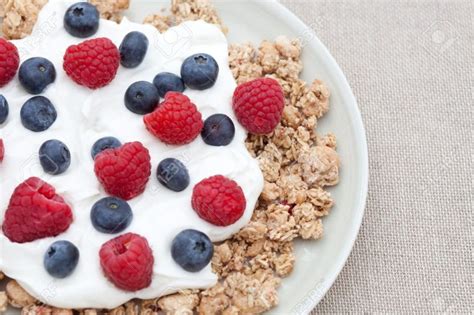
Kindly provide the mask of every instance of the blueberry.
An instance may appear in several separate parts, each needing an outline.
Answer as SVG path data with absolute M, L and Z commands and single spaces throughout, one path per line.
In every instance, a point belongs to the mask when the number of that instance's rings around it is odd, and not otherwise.
M 120 141 L 117 138 L 113 137 L 105 137 L 96 141 L 93 146 L 91 150 L 91 155 L 94 160 L 96 156 L 103 151 L 107 149 L 112 149 L 120 147 L 122 145 Z
M 184 92 L 185 88 L 183 80 L 178 76 L 172 73 L 164 72 L 159 74 L 154 78 L 153 83 L 157 87 L 160 97 L 164 98 L 167 92 L 171 91 L 180 92 Z
M 99 12 L 95 6 L 86 2 L 79 2 L 70 6 L 66 12 L 64 18 L 64 26 L 67 32 L 74 37 L 83 38 L 89 37 L 93 35 L 98 31 L 99 25 L 100 16 Z
M 127 34 L 124 38 L 119 48 L 120 53 L 121 57 L 121 63 L 123 67 L 128 68 L 135 68 L 141 64 L 144 59 L 148 49 L 149 41 L 147 37 L 141 32 L 134 31 Z
M 53 104 L 45 97 L 41 96 L 37 96 L 28 100 L 22 107 L 20 113 L 22 123 L 24 127 L 30 130 L 35 132 L 39 132 L 47 130 L 55 121 L 57 117 L 57 113 Z
M 157 173 L 157 177 L 159 182 L 166 187 L 171 190 L 177 192 L 183 191 L 189 186 L 190 180 L 189 174 L 187 169 L 182 162 L 176 159 L 172 158 L 168 158 L 161 161 L 158 166 Z
M 204 142 L 209 145 L 214 146 L 225 146 L 231 143 L 234 137 L 235 133 L 235 127 L 233 121 L 227 116 L 223 114 L 214 114 L 205 120 L 203 129 L 201 133 Z
M 183 231 L 176 236 L 173 241 L 171 250 L 173 258 L 177 264 L 187 271 L 192 272 L 198 272 L 207 266 L 211 260 L 214 252 L 213 244 L 207 235 L 199 231 L 189 229 Z
M 181 68 L 181 76 L 186 86 L 192 89 L 200 90 L 204 90 L 212 87 L 215 83 L 217 79 L 219 71 L 219 67 L 215 59 L 211 56 L 207 54 L 196 54 L 186 58 Z
M 102 233 L 113 234 L 119 233 L 125 230 L 130 224 L 133 218 L 133 214 L 131 208 L 127 202 L 121 199 L 114 197 L 107 197 L 100 200 L 93 205 L 90 216 L 93 226 Z
M 42 144 L 39 150 L 39 156 L 40 162 L 44 171 L 49 174 L 54 175 L 58 175 L 64 173 L 69 167 L 71 163 L 71 156 L 70 152 L 68 148 L 65 144 L 58 140 L 48 140 Z
M 9 105 L 6 99 L 3 95 L 0 94 L 0 125 L 4 123 L 7 120 L 9 112 Z
M 151 83 L 144 81 L 139 81 L 132 84 L 127 90 L 124 98 L 126 107 L 132 112 L 137 114 L 144 115 L 153 112 L 157 106 L 159 102 L 159 96 L 157 88 Z
M 78 263 L 80 254 L 78 249 L 75 245 L 68 241 L 57 241 L 50 246 L 47 251 L 44 257 L 44 266 L 47 271 L 52 277 L 59 278 L 65 278 L 72 274 L 76 267 Z
M 34 57 L 27 60 L 22 63 L 19 69 L 19 80 L 24 89 L 31 94 L 35 94 L 34 95 L 42 93 L 48 85 L 54 82 L 56 78 L 56 71 L 54 65 L 47 59 L 40 57 Z

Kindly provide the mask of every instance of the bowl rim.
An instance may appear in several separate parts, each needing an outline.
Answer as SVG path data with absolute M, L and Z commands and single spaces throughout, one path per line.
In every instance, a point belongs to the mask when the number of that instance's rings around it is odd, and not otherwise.
M 318 286 L 318 289 L 308 293 L 297 305 L 304 305 L 308 313 L 315 308 L 332 286 L 345 265 L 351 253 L 359 232 L 362 222 L 366 204 L 368 189 L 369 170 L 368 151 L 366 133 L 361 114 L 354 95 L 346 77 L 334 58 L 326 47 L 317 36 L 314 30 L 307 25 L 289 9 L 277 0 L 252 0 L 264 10 L 275 16 L 288 21 L 298 29 L 311 32 L 311 39 L 309 39 L 307 44 L 324 55 L 330 69 L 334 72 L 333 75 L 338 81 L 345 98 L 351 101 L 346 104 L 354 123 L 354 129 L 357 133 L 359 151 L 360 166 L 361 175 L 359 181 L 360 190 L 354 208 L 354 216 L 352 222 L 350 241 L 345 243 L 344 247 L 340 249 L 341 255 L 336 264 L 332 267 L 327 279 Z

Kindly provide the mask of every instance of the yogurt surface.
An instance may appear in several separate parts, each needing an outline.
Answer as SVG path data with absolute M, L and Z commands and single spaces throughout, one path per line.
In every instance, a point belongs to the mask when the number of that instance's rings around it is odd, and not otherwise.
M 138 68 L 130 69 L 120 67 L 116 77 L 110 85 L 95 91 L 75 84 L 62 69 L 63 56 L 68 46 L 84 41 L 68 34 L 63 27 L 64 12 L 75 0 L 51 0 L 43 9 L 31 36 L 13 43 L 19 48 L 21 62 L 32 57 L 44 57 L 50 60 L 56 68 L 57 78 L 42 94 L 51 100 L 59 114 L 56 122 L 46 131 L 37 134 L 24 128 L 20 119 L 20 108 L 31 96 L 20 85 L 17 77 L 0 91 L 10 103 L 9 119 L 0 127 L 0 135 L 5 145 L 5 159 L 0 165 L 0 224 L 15 187 L 31 176 L 37 176 L 54 186 L 72 207 L 74 220 L 69 229 L 59 236 L 22 244 L 13 243 L 0 232 L 0 270 L 17 281 L 31 294 L 42 302 L 61 308 L 114 308 L 134 298 L 151 299 L 187 288 L 205 288 L 214 285 L 218 279 L 209 266 L 197 273 L 186 272 L 173 261 L 170 250 L 172 240 L 182 230 L 192 228 L 204 232 L 214 241 L 224 241 L 248 223 L 259 195 L 263 188 L 263 178 L 257 161 L 250 156 L 244 144 L 247 133 L 237 121 L 230 104 L 236 84 L 228 65 L 228 44 L 224 35 L 216 26 L 200 21 L 184 23 L 161 35 L 153 26 L 133 23 L 124 18 L 121 24 L 101 19 L 98 33 L 92 37 L 108 37 L 118 47 L 125 35 L 131 31 L 140 31 L 148 37 L 150 44 L 144 61 Z M 122 142 L 140 141 L 149 149 L 152 161 L 152 174 L 145 192 L 129 202 L 134 215 L 131 225 L 123 233 L 132 232 L 144 236 L 151 246 L 155 259 L 152 286 L 137 292 L 126 292 L 118 289 L 103 276 L 100 266 L 98 253 L 102 244 L 117 236 L 100 233 L 91 225 L 90 212 L 93 203 L 106 196 L 94 173 L 94 164 L 90 154 L 93 143 L 100 138 L 113 135 Z M 202 91 L 187 89 L 184 93 L 196 104 L 204 119 L 215 113 L 224 113 L 234 121 L 236 132 L 233 142 L 226 147 L 213 147 L 205 144 L 200 137 L 187 146 L 169 146 L 162 143 L 145 129 L 142 117 L 127 110 L 123 100 L 126 89 L 134 82 L 143 80 L 151 82 L 156 74 L 166 71 L 179 74 L 183 59 L 195 53 L 208 53 L 216 59 L 220 68 L 218 80 L 212 88 Z M 216 227 L 200 219 L 190 205 L 193 186 L 203 179 L 218 174 L 232 178 L 242 187 L 247 201 L 247 207 L 243 216 L 239 221 L 229 227 Z M 77 246 L 80 252 L 79 264 L 73 274 L 65 279 L 53 279 L 43 267 L 43 257 L 49 246 L 56 240 L 69 240 Z M 63 175 L 53 176 L 44 173 L 39 162 L 38 151 L 42 143 L 51 139 L 57 139 L 65 143 L 71 151 L 72 159 L 70 168 Z M 185 164 L 189 171 L 191 183 L 185 191 L 178 193 L 166 189 L 156 179 L 156 168 L 160 161 L 169 157 L 177 158 Z

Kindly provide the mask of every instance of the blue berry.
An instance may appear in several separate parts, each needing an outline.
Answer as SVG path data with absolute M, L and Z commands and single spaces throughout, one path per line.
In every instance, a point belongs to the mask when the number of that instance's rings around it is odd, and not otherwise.
M 27 60 L 22 63 L 19 69 L 19 80 L 24 89 L 31 94 L 41 94 L 45 89 L 49 85 L 55 81 L 56 77 L 56 71 L 54 66 L 48 59 L 40 57 L 34 57 Z
M 138 114 L 143 115 L 153 112 L 158 105 L 160 100 L 157 88 L 151 83 L 144 81 L 139 81 L 132 84 L 127 90 L 125 94 L 125 104 L 128 109 L 134 113 Z
M 178 76 L 172 73 L 164 72 L 159 74 L 154 78 L 153 83 L 157 87 L 160 97 L 164 98 L 167 92 L 171 91 L 180 92 L 184 92 L 185 88 L 183 80 Z
M 199 231 L 189 229 L 183 231 L 176 236 L 173 241 L 171 250 L 173 258 L 177 264 L 187 271 L 192 272 L 198 272 L 207 266 L 211 260 L 214 252 L 213 244 L 207 235 Z
M 133 214 L 131 208 L 127 202 L 121 199 L 114 197 L 107 197 L 100 200 L 93 205 L 90 216 L 93 226 L 99 231 L 103 233 L 114 234 L 124 231 L 130 224 L 133 218 Z
M 134 31 L 127 34 L 124 38 L 119 48 L 121 59 L 121 63 L 123 67 L 128 68 L 136 68 L 141 64 L 144 59 L 148 49 L 149 41 L 147 37 L 143 33 L 136 31 Z
M 47 130 L 55 121 L 57 117 L 57 113 L 53 104 L 45 97 L 41 96 L 37 96 L 32 98 L 25 102 L 21 109 L 20 114 L 22 123 L 24 127 L 30 130 L 35 132 L 39 132 Z
M 100 16 L 99 12 L 95 6 L 86 2 L 79 2 L 70 6 L 66 12 L 64 18 L 64 26 L 67 32 L 71 35 L 75 37 L 81 38 L 85 38 L 89 37 L 93 35 L 98 31 L 99 25 Z
M 107 149 L 112 149 L 120 147 L 122 145 L 120 141 L 117 138 L 113 137 L 105 137 L 96 141 L 93 146 L 91 150 L 91 155 L 94 160 L 96 156 L 103 151 Z
M 42 144 L 39 150 L 39 156 L 40 162 L 44 171 L 49 174 L 54 175 L 58 175 L 64 173 L 69 167 L 71 163 L 71 156 L 70 152 L 68 148 L 65 144 L 58 140 L 48 140 Z
M 181 76 L 186 86 L 192 89 L 200 90 L 204 90 L 212 87 L 215 83 L 217 79 L 219 71 L 219 67 L 215 59 L 211 56 L 207 54 L 196 54 L 186 58 L 181 68 Z
M 0 125 L 4 123 L 7 120 L 9 112 L 9 105 L 6 99 L 3 95 L 0 95 Z
M 47 251 L 44 257 L 44 266 L 47 271 L 52 277 L 61 279 L 67 277 L 72 274 L 77 266 L 79 259 L 80 254 L 78 249 L 75 245 L 68 241 L 57 241 L 50 246 Z
M 231 143 L 234 137 L 235 133 L 235 127 L 233 121 L 227 116 L 223 114 L 214 114 L 205 120 L 203 129 L 201 133 L 204 142 L 209 145 L 214 146 L 225 146 Z
M 182 162 L 176 159 L 172 158 L 168 158 L 161 161 L 158 166 L 157 173 L 157 177 L 159 182 L 166 187 L 171 190 L 177 192 L 183 191 L 189 186 L 190 180 L 189 174 L 187 169 Z

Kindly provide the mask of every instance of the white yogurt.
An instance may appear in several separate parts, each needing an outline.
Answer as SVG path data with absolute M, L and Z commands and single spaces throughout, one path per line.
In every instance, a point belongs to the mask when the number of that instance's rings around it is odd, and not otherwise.
M 54 238 L 47 238 L 24 244 L 11 243 L 0 231 L 0 269 L 8 276 L 15 279 L 32 295 L 47 304 L 64 308 L 113 308 L 133 298 L 151 299 L 187 288 L 205 288 L 216 284 L 217 278 L 209 266 L 197 273 L 186 272 L 173 261 L 170 252 L 170 244 L 175 235 L 184 229 L 191 228 L 203 231 L 214 241 L 225 240 L 249 222 L 259 195 L 263 188 L 263 178 L 258 165 L 245 148 L 246 131 L 238 124 L 231 107 L 231 98 L 236 85 L 228 65 L 228 45 L 225 37 L 218 28 L 202 21 L 184 23 L 161 35 L 153 26 L 132 23 L 125 19 L 119 24 L 101 19 L 99 31 L 94 37 L 108 37 L 118 46 L 129 31 L 142 31 L 150 41 L 149 50 L 142 64 L 136 69 L 120 68 L 112 84 L 98 90 L 92 90 L 79 86 L 66 76 L 62 68 L 63 55 L 67 47 L 83 40 L 70 36 L 63 28 L 63 16 L 69 5 L 76 1 L 49 1 L 42 11 L 31 37 L 13 42 L 19 49 L 22 61 L 35 56 L 47 57 L 55 66 L 57 73 L 56 82 L 48 87 L 43 94 L 53 102 L 59 117 L 47 132 L 35 133 L 23 128 L 20 118 L 20 108 L 31 96 L 20 85 L 17 78 L 0 90 L 10 103 L 10 114 L 7 122 L 0 127 L 0 138 L 4 139 L 6 155 L 0 167 L 0 223 L 15 187 L 29 177 L 38 176 L 54 186 L 73 208 L 74 220 L 68 231 Z M 150 150 L 153 172 L 145 192 L 129 202 L 135 217 L 126 232 L 133 232 L 146 237 L 152 248 L 155 259 L 152 286 L 137 292 L 126 292 L 118 289 L 103 276 L 99 263 L 98 253 L 102 244 L 115 236 L 100 233 L 93 228 L 89 216 L 92 205 L 106 195 L 95 177 L 90 151 L 94 141 L 105 136 L 114 136 L 124 142 L 140 141 Z M 236 126 L 236 134 L 232 143 L 225 147 L 207 146 L 200 137 L 187 146 L 169 146 L 162 143 L 145 129 L 141 116 L 131 113 L 124 105 L 123 96 L 129 85 L 140 80 L 152 81 L 156 74 L 166 71 L 178 74 L 183 60 L 193 53 L 208 53 L 216 59 L 220 67 L 219 77 L 214 87 L 204 91 L 185 90 L 185 92 L 197 106 L 205 118 L 215 113 L 224 113 L 232 118 Z M 247 208 L 242 218 L 233 225 L 226 227 L 214 226 L 200 219 L 191 207 L 192 188 L 199 180 L 221 173 L 235 180 L 243 189 L 247 202 Z M 73 274 L 65 279 L 53 279 L 43 267 L 43 256 L 49 246 L 56 240 L 70 240 L 80 249 L 80 262 Z M 72 164 L 65 174 L 57 176 L 46 175 L 41 169 L 37 153 L 41 144 L 50 139 L 58 139 L 68 146 L 72 155 Z M 192 184 L 183 192 L 175 193 L 158 184 L 155 174 L 158 163 L 168 157 L 178 158 L 188 167 Z

